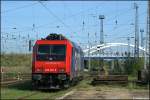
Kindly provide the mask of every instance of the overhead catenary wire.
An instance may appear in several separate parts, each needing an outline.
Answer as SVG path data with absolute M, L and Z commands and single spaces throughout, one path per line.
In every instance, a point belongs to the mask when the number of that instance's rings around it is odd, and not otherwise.
M 56 18 L 57 18 L 57 20 L 61 22 L 64 26 L 72 32 L 73 32 L 71 28 L 69 27 L 71 26 L 69 26 L 65 23 L 56 15 L 49 9 L 40 1 L 38 1 L 47 11 L 47 13 L 48 11 L 51 17 L 51 15 Z
M 21 6 L 22 7 L 17 7 L 12 9 L 4 10 L 6 11 L 1 11 L 1 14 L 6 14 L 4 13 L 12 12 L 23 9 L 24 8 L 31 7 L 35 5 L 35 4 L 39 4 L 37 2 L 32 4 Z
M 84 12 L 86 12 L 93 9 L 94 8 L 90 8 L 86 10 L 84 10 L 82 11 L 71 15 L 67 17 L 63 18 L 63 20 L 68 20 L 77 16 L 78 16 Z M 48 27 L 53 28 L 57 26 L 58 25 L 53 26 L 49 25 L 51 26 L 46 26 L 50 24 L 49 23 L 45 23 L 47 24 L 43 24 L 41 25 L 35 26 L 35 28 L 39 28 Z M 32 27 L 30 27 L 30 28 L 19 31 L 15 31 L 18 32 L 26 32 L 24 31 L 28 32 L 26 31 L 32 31 Z M 53 23 L 55 22 L 50 22 Z M 59 26 L 60 26 L 60 25 L 59 24 Z M 62 27 L 62 26 L 61 25 L 61 27 Z
M 126 27 L 124 28 L 124 26 L 128 25 L 130 24 L 121 23 L 123 24 L 119 23 L 120 27 L 119 25 L 119 29 L 122 28 L 123 28 L 125 29 L 122 30 L 126 29 Z M 35 28 L 39 28 L 48 27 L 50 27 L 46 25 L 40 26 L 36 26 L 35 24 Z M 69 17 L 67 16 L 66 15 L 64 19 L 62 17 L 64 23 L 64 20 L 68 20 L 66 19 L 72 18 L 71 17 L 67 18 Z M 92 25 L 88 25 L 91 27 L 86 27 L 85 31 L 86 30 L 92 28 Z M 109 24 L 106 23 L 106 25 L 114 25 L 110 23 L 111 24 L 107 23 Z M 64 25 L 60 27 L 64 27 L 63 26 L 67 27 L 63 24 Z M 30 31 L 32 31 L 32 28 L 30 28 Z M 75 15 L 77 13 L 73 14 L 70 15 Z M 82 29 L 82 26 L 81 29 L 79 31 L 83 30 Z M 91 32 L 94 34 L 96 32 Z M 53 27 L 57 27 L 55 26 L 50 26 Z M 21 32 L 25 32 L 27 31 L 23 31 Z M 122 14 L 119 15 L 122 16 Z M 144 24 L 146 23 L 141 23 Z M 78 26 L 80 27 L 79 24 Z M 113 30 L 116 31 L 118 30 Z M 124 13 L 126 13 L 125 11 Z M 76 16 L 78 16 L 77 14 Z M 71 16 L 73 17 L 75 16 Z M 139 24 L 141 24 L 140 22 Z M 93 27 L 95 27 L 94 25 Z M 27 28 L 26 30 L 28 30 Z M 10 33 L 9 31 L 8 33 Z M 81 36 L 80 38 L 82 38 Z M 83 11 L 84 11 L 84 10 L 83 9 Z M 85 11 L 86 11 L 86 10 L 85 9 Z M 123 15 L 124 15 L 124 14 L 123 13 Z M 48 22 L 48 24 L 49 24 L 49 23 Z M 80 22 L 80 24 L 81 24 L 81 23 Z M 87 24 L 87 23 L 86 22 L 86 24 Z M 104 25 L 105 25 L 105 24 L 104 23 Z M 59 24 L 59 26 L 60 26 L 60 25 Z M 122 25 L 123 25 L 123 26 L 122 27 Z M 92 30 L 91 29 L 91 31 L 92 31 Z M 76 32 L 77 32 L 77 31 L 76 30 Z M 77 36 L 77 38 L 78 38 L 78 37 Z
M 78 16 L 84 12 L 88 12 L 89 10 L 96 9 L 92 7 L 93 8 L 91 8 L 84 10 L 81 11 L 77 13 L 73 14 L 70 14 L 72 15 L 65 17 L 67 18 L 63 18 L 63 20 L 70 20 L 68 19 L 73 18 L 77 16 Z M 42 28 L 46 27 L 45 28 L 47 27 L 54 28 L 58 25 L 52 26 L 46 26 L 50 24 L 49 23 L 40 25 L 37 26 L 36 24 L 35 29 L 40 28 L 38 29 Z M 30 28 L 18 31 L 12 32 L 14 33 L 21 32 L 25 32 L 32 31 L 33 27 L 28 27 Z M 96 8 L 98 7 L 100 6 L 96 6 Z M 52 23 L 54 23 L 53 21 Z M 19 24 L 19 26 L 20 26 L 20 25 Z M 59 26 L 60 26 L 60 25 L 59 24 Z M 62 26 L 61 25 L 61 27 L 62 27 Z M 75 35 L 76 35 L 76 34 L 75 33 Z
M 123 15 L 128 13 L 121 12 L 117 15 L 120 16 L 122 16 Z M 106 20 L 108 21 L 114 19 L 116 16 L 108 19 Z M 131 11 L 132 8 L 127 9 L 124 11 L 128 12 L 126 11 Z M 90 27 L 86 28 L 88 29 L 92 28 Z M 88 19 L 89 19 L 89 18 L 88 17 Z M 108 24 L 107 23 L 107 25 L 108 25 Z M 88 26 L 89 26 L 89 25 L 88 24 Z
M 84 11 L 84 10 L 78 13 L 70 15 L 71 16 L 67 17 L 64 19 L 62 20 L 67 20 L 65 19 L 69 20 L 67 19 L 72 18 L 83 13 L 83 12 L 88 11 L 93 9 L 95 8 L 89 8 L 89 9 Z M 50 27 L 53 28 L 57 26 L 47 26 L 49 23 L 46 24 L 40 25 L 39 26 L 35 26 L 35 28 Z M 23 31 L 17 31 L 19 32 L 32 31 L 32 28 L 28 28 L 30 29 L 21 30 Z M 131 9 L 127 9 L 127 11 L 129 10 Z M 124 14 L 119 14 L 122 15 Z M 110 18 L 109 20 L 111 20 Z M 96 6 L 96 8 L 97 8 L 97 7 Z

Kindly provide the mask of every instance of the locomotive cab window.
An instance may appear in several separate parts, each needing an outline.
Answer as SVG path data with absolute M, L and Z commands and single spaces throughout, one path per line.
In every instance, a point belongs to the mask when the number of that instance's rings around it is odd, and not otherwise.
M 48 45 L 39 45 L 38 48 L 38 54 L 49 54 L 50 52 L 50 46 Z
M 64 45 L 38 45 L 37 52 L 37 58 L 36 56 L 37 60 L 42 61 L 64 61 L 66 57 L 66 46 Z

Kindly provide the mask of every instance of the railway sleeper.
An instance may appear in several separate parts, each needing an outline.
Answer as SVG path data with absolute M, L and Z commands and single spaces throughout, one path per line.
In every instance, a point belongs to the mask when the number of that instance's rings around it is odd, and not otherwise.
M 93 85 L 102 84 L 123 84 L 127 85 L 128 83 L 128 81 L 123 81 L 117 80 L 119 81 L 115 80 L 116 81 L 112 80 L 94 80 L 90 83 Z

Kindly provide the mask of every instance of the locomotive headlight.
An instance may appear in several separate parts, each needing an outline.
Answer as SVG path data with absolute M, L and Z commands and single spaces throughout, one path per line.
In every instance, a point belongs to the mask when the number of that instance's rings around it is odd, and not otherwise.
M 59 69 L 60 74 L 61 73 L 64 73 L 66 71 L 64 70 L 66 69 L 63 68 Z
M 42 79 L 42 75 L 38 74 L 33 74 L 33 79 L 36 80 L 41 80 Z
M 66 80 L 66 74 L 59 74 L 58 77 L 58 79 L 62 80 Z
M 37 68 L 36 71 L 38 72 L 42 72 L 42 69 L 41 68 Z

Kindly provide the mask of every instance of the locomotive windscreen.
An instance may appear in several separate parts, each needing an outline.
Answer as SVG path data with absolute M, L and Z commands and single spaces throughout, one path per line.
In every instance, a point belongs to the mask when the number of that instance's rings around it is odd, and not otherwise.
M 66 46 L 64 45 L 38 45 L 36 57 L 37 62 L 38 61 L 64 61 L 66 57 Z

